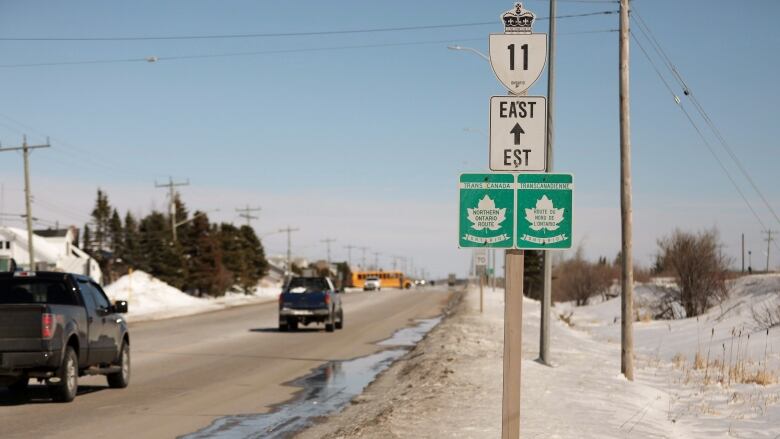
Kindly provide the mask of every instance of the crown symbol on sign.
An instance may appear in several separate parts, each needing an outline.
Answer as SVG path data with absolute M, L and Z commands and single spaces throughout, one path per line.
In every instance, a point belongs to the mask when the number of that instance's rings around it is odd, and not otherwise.
M 535 19 L 535 15 L 526 9 L 523 9 L 522 3 L 517 2 L 513 9 L 506 12 L 501 16 L 504 23 L 505 33 L 519 33 L 530 34 L 532 31 L 532 26 Z

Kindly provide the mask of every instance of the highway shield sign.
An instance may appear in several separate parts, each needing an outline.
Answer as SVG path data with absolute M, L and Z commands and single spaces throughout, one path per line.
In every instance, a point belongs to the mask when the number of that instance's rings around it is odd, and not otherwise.
M 531 34 L 491 34 L 489 38 L 489 51 L 491 66 L 497 78 L 511 94 L 519 94 L 527 90 L 540 76 L 546 63 L 547 55 L 547 38 L 545 33 L 535 33 Z

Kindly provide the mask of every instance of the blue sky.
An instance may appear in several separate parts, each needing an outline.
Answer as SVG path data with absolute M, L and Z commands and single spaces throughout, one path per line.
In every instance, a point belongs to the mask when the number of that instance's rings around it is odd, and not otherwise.
M 436 275 L 467 270 L 470 254 L 457 248 L 457 173 L 487 169 L 487 130 L 489 96 L 504 93 L 487 63 L 473 54 L 447 50 L 448 42 L 487 51 L 488 33 L 503 31 L 498 18 L 513 2 L 499 1 L 404 2 L 314 1 L 283 2 L 182 0 L 119 2 L 91 1 L 6 1 L 0 3 L 0 37 L 166 36 L 290 32 L 397 27 L 494 21 L 495 25 L 412 31 L 290 37 L 170 41 L 0 41 L 0 138 L 4 146 L 17 145 L 25 132 L 33 143 L 51 136 L 52 149 L 36 151 L 31 158 L 36 217 L 81 225 L 86 221 L 98 185 L 107 190 L 114 206 L 141 214 L 165 207 L 165 191 L 154 188 L 155 180 L 191 180 L 180 192 L 191 209 L 221 209 L 211 215 L 217 220 L 238 221 L 234 209 L 248 203 L 264 208 L 254 226 L 261 235 L 290 224 L 301 228 L 292 241 L 296 251 L 312 258 L 325 257 L 324 237 L 336 238 L 334 257 L 346 258 L 345 244 L 364 245 L 385 255 L 407 255 Z M 776 170 L 779 163 L 774 131 L 780 88 L 777 84 L 780 3 L 770 0 L 693 2 L 637 0 L 635 6 L 776 211 L 780 209 Z M 656 250 L 656 239 L 677 227 L 687 230 L 719 227 L 726 250 L 739 264 L 739 235 L 744 232 L 756 266 L 763 267 L 764 250 L 759 225 L 674 102 L 637 46 L 632 43 L 632 124 L 636 259 L 648 264 Z M 617 29 L 618 17 L 613 15 L 558 20 L 555 170 L 575 174 L 575 237 L 589 257 L 613 256 L 619 248 L 619 180 L 617 32 L 581 33 Z M 0 166 L 4 212 L 22 210 L 21 156 L 2 152 Z M 767 227 L 780 228 L 725 154 L 720 154 Z M 559 2 L 559 15 L 618 9 L 616 2 Z M 136 59 L 159 56 L 157 63 L 127 62 L 28 67 L 1 67 L 32 63 Z M 289 50 L 258 55 L 169 60 L 165 57 Z M 403 46 L 291 52 L 296 50 L 397 43 L 416 43 Z M 263 239 L 271 253 L 283 252 L 285 241 L 280 234 Z M 540 17 L 547 16 L 548 1 L 534 0 L 524 3 Z M 530 94 L 546 94 L 545 74 Z M 538 21 L 535 31 L 546 32 L 547 21 Z

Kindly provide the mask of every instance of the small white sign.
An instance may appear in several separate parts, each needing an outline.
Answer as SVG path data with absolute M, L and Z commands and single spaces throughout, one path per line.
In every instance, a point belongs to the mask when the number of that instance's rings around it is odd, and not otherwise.
M 547 129 L 547 116 L 546 101 L 545 97 L 527 96 L 492 96 L 490 102 L 489 168 L 494 171 L 510 171 L 514 172 L 531 171 L 546 171 Z
M 485 251 L 484 250 L 482 251 L 476 251 L 475 254 L 475 265 L 478 267 L 485 267 L 487 264 L 487 255 Z

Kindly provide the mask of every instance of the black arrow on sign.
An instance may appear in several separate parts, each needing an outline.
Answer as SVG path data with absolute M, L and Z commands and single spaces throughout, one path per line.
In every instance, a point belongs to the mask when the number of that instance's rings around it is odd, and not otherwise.
M 520 145 L 520 135 L 525 133 L 521 126 L 517 122 L 510 132 L 512 134 L 514 134 L 514 144 L 516 145 Z

